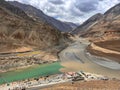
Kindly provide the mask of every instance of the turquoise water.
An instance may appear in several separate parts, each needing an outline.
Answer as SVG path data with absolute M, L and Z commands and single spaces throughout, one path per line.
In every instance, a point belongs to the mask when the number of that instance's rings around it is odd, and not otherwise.
M 62 68 L 63 68 L 60 64 L 59 62 L 55 62 L 57 63 L 48 64 L 40 65 L 32 66 L 28 68 L 16 70 L 8 72 L 2 73 L 0 73 L 0 84 L 9 83 L 14 81 L 23 80 L 30 78 L 38 77 L 50 75 L 55 74 L 62 73 L 58 70 Z

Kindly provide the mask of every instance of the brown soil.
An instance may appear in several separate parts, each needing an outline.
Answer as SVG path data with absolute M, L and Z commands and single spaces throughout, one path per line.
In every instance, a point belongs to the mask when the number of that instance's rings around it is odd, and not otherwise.
M 98 81 L 87 81 L 81 82 L 67 83 L 56 85 L 54 85 L 50 87 L 43 89 L 41 90 L 120 90 L 120 81 L 116 80 L 104 81 L 100 80 Z
M 116 51 L 120 51 L 120 40 L 114 40 L 110 41 L 100 42 L 95 43 L 96 45 L 104 48 Z
M 104 57 L 109 59 L 114 60 L 118 62 L 120 62 L 120 55 L 118 54 L 106 53 L 92 49 L 90 46 L 87 48 L 88 52 L 89 52 L 93 55 Z
M 99 42 L 93 43 L 96 45 L 103 48 L 115 51 L 120 52 L 120 40 L 113 40 L 109 41 Z M 92 48 L 90 45 L 87 49 L 88 51 L 89 52 L 94 55 L 95 55 L 108 58 L 109 59 L 114 60 L 118 62 L 120 62 L 120 55 L 118 54 L 108 53 L 110 52 L 107 53 L 93 49 Z

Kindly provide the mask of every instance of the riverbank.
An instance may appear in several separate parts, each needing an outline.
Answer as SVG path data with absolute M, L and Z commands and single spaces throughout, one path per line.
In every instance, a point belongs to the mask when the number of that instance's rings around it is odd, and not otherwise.
M 26 88 L 26 90 L 37 90 L 48 87 L 54 85 L 62 83 L 71 82 L 81 81 L 85 81 L 100 80 L 107 80 L 110 78 L 105 78 L 107 77 L 101 75 L 93 74 L 86 72 L 81 71 L 77 72 L 68 72 L 60 74 L 50 75 L 45 77 L 35 78 L 27 80 L 15 82 L 8 84 L 10 85 L 5 84 L 1 86 L 0 86 L 2 89 L 3 90 L 20 90 L 24 88 Z

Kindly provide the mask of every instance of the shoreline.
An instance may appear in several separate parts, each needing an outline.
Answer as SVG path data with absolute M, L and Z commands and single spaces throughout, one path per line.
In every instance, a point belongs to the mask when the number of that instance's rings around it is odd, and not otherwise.
M 63 67 L 64 66 L 61 66 L 59 62 L 55 62 L 53 63 L 49 64 L 51 63 L 46 64 L 38 65 L 22 69 L 15 70 L 3 73 L 1 73 L 1 78 L 0 79 L 3 79 L 0 81 L 1 85 L 2 83 L 6 83 L 7 80 L 7 82 L 11 82 L 24 80 L 33 78 L 38 77 L 47 76 L 61 73 L 59 69 Z M 4 78 L 5 80 L 5 81 L 3 80 Z M 52 68 L 55 67 L 57 68 Z M 12 74 L 12 78 L 11 76 Z
M 1 86 L 3 90 L 6 90 L 8 88 L 12 89 L 13 88 L 21 88 L 25 87 L 26 89 L 27 90 L 32 90 L 36 88 L 40 88 L 40 89 L 45 87 L 45 88 L 50 86 L 64 83 L 74 82 L 73 79 L 74 81 L 76 76 L 77 77 L 82 78 L 78 81 L 84 81 L 99 80 L 107 80 L 105 79 L 109 80 L 111 78 L 108 78 L 102 75 L 99 75 L 91 73 L 78 71 L 79 72 L 69 72 L 58 74 L 51 75 L 47 77 L 38 78 L 38 80 L 32 79 L 28 81 L 24 80 L 25 81 L 16 81 L 9 84 L 11 85 L 7 86 L 7 84 L 0 85 L 0 88 Z

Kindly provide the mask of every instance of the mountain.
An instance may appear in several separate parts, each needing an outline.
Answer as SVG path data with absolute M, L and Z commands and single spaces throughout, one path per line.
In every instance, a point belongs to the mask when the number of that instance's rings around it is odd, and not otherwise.
M 24 47 L 25 48 L 30 48 L 35 49 L 33 48 L 45 49 L 56 46 L 63 44 L 64 40 L 66 37 L 57 29 L 51 25 L 45 22 L 39 22 L 35 20 L 34 20 L 30 17 L 23 11 L 17 7 L 14 6 L 3 0 L 0 0 L 0 52 L 9 52 L 15 49 Z
M 66 24 L 70 26 L 71 28 L 72 26 L 72 30 L 76 29 L 79 25 L 71 22 L 63 22 Z
M 89 18 L 89 19 L 79 26 L 74 30 L 71 32 L 74 34 L 78 34 L 86 31 L 97 23 L 103 16 L 103 15 L 99 13 L 95 15 Z
M 18 7 L 24 11 L 27 15 L 31 17 L 35 20 L 39 20 L 41 22 L 46 22 L 52 25 L 58 29 L 63 32 L 68 32 L 72 30 L 74 28 L 76 28 L 72 26 L 61 21 L 55 19 L 51 17 L 46 15 L 40 10 L 30 5 L 23 4 L 16 1 L 11 2 L 13 1 L 9 1 L 10 4 L 16 6 L 14 7 Z
M 91 43 L 87 48 L 87 50 L 90 54 L 101 57 L 104 57 L 108 59 L 113 60 L 119 63 L 120 63 L 120 52 L 119 54 L 120 50 L 120 4 L 117 4 L 117 5 L 113 7 L 107 11 L 102 15 L 103 14 L 97 14 L 92 17 L 86 21 L 71 33 L 77 34 L 82 37 L 89 39 L 91 42 Z M 113 53 L 116 52 L 118 53 Z
M 117 5 L 113 7 L 106 12 L 105 11 L 104 15 L 98 14 L 92 17 L 93 19 L 94 17 L 93 22 L 91 22 L 92 20 L 91 18 L 89 19 L 80 26 L 74 31 L 77 35 L 78 34 L 83 37 L 88 37 L 92 39 L 94 40 L 92 41 L 105 40 L 109 40 L 120 39 L 120 4 L 117 4 Z M 97 19 L 96 17 L 97 15 Z
M 107 20 L 120 19 L 120 3 L 110 9 L 106 12 L 105 12 L 104 16 L 105 14 L 105 19 Z

